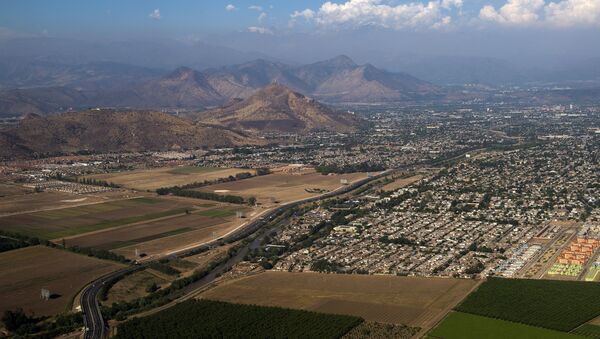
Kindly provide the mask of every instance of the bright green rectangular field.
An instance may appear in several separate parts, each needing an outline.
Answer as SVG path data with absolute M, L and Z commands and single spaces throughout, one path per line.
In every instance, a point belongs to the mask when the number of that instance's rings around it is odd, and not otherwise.
M 507 321 L 479 316 L 460 312 L 452 312 L 433 330 L 429 333 L 428 338 L 459 339 L 504 339 L 508 338 L 515 339 L 575 339 L 584 337 L 572 334 Z

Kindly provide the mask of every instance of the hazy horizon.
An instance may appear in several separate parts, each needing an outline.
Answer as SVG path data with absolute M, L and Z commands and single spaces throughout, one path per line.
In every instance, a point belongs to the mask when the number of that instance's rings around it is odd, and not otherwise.
M 398 69 L 399 60 L 424 57 L 479 57 L 506 60 L 520 67 L 545 67 L 566 66 L 586 60 L 600 57 L 600 44 L 594 42 L 600 32 L 600 0 L 568 0 L 554 1 L 534 0 L 482 1 L 443 0 L 433 1 L 356 0 L 328 2 L 315 0 L 299 2 L 239 1 L 192 2 L 139 1 L 123 3 L 115 1 L 80 3 L 76 1 L 47 2 L 39 1 L 5 1 L 0 16 L 0 40 L 28 37 L 71 39 L 92 43 L 143 41 L 150 44 L 173 40 L 189 44 L 200 42 L 231 48 L 237 51 L 264 56 L 291 63 L 308 63 L 344 54 L 361 63 L 369 62 L 390 69 Z

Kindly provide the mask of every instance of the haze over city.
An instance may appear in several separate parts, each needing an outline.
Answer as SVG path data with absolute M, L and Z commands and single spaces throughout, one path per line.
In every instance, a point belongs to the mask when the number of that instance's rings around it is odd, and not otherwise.
M 0 272 L 0 338 L 224 338 L 463 339 L 600 338 L 600 0 L 377 0 L 77 1 L 5 0 L 0 3 Z

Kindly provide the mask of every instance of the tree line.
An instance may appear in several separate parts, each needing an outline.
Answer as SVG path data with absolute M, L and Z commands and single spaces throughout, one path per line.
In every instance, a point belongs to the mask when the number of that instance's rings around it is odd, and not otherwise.
M 52 178 L 57 180 L 77 183 L 89 185 L 96 186 L 112 188 L 121 188 L 122 186 L 115 183 L 93 178 L 87 178 L 71 177 L 63 176 L 62 174 L 58 174 L 52 177 Z
M 343 315 L 326 314 L 307 311 L 249 305 L 234 304 L 209 300 L 188 300 L 165 310 L 147 317 L 133 319 L 119 325 L 116 338 L 224 338 L 338 338 L 342 337 L 353 328 L 363 322 L 361 318 Z
M 386 169 L 384 165 L 375 163 L 367 162 L 363 162 L 361 163 L 344 165 L 340 166 L 336 164 L 331 164 L 316 166 L 315 168 L 317 172 L 326 175 L 331 173 L 340 174 L 360 172 L 375 172 L 382 171 Z

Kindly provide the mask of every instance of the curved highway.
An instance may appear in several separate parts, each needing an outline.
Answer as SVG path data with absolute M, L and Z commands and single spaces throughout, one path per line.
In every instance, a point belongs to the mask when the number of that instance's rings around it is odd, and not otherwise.
M 192 248 L 187 248 L 183 250 L 171 252 L 169 255 L 184 256 L 192 252 L 213 246 L 222 241 L 231 242 L 247 237 L 279 216 L 288 210 L 303 204 L 314 202 L 350 192 L 367 183 L 393 173 L 399 169 L 390 169 L 369 177 L 354 182 L 327 193 L 317 196 L 303 199 L 283 204 L 272 210 L 265 212 L 264 215 L 251 222 L 244 227 L 240 228 L 225 236 L 207 243 L 201 244 Z M 140 269 L 140 266 L 131 266 L 107 275 L 93 282 L 84 289 L 81 295 L 81 308 L 83 313 L 84 325 L 84 339 L 101 339 L 107 337 L 108 330 L 100 311 L 98 300 L 98 296 L 102 290 L 102 286 L 112 280 L 117 279 L 133 270 Z M 202 285 L 210 283 L 216 276 L 217 271 L 231 264 L 231 260 L 223 264 L 218 266 L 207 276 L 201 279 Z M 145 266 L 151 262 L 161 259 L 157 258 L 146 262 L 141 266 Z M 231 259 L 241 259 L 244 255 L 238 255 Z

